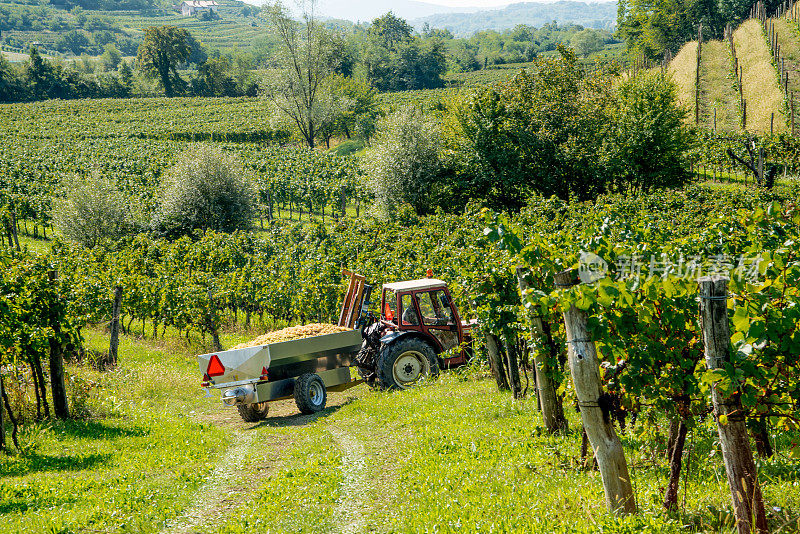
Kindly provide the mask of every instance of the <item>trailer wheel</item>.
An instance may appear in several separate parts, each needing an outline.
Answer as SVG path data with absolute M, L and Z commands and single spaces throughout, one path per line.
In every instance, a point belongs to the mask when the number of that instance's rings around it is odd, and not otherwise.
M 246 422 L 257 422 L 266 419 L 269 409 L 269 405 L 266 401 L 264 402 L 238 405 L 237 407 L 240 417 Z
M 421 384 L 429 377 L 438 376 L 439 369 L 437 357 L 431 346 L 420 338 L 401 338 L 382 350 L 377 363 L 377 375 L 384 388 L 389 389 L 407 389 Z
M 304 414 L 311 414 L 316 413 L 324 409 L 327 401 L 327 393 L 323 380 L 316 374 L 310 373 L 306 373 L 296 379 L 294 389 L 294 396 L 297 407 Z

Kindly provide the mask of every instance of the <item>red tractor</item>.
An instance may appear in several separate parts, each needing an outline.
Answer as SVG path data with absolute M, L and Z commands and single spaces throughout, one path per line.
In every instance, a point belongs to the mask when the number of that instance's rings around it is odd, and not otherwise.
M 370 386 L 388 389 L 403 389 L 416 385 L 430 376 L 435 376 L 441 368 L 450 368 L 466 364 L 471 354 L 471 324 L 462 321 L 445 281 L 429 278 L 385 284 L 382 288 L 379 317 L 368 311 L 371 286 L 365 285 L 363 276 L 347 273 L 352 276 L 339 325 L 362 327 L 363 343 L 355 362 L 362 377 Z

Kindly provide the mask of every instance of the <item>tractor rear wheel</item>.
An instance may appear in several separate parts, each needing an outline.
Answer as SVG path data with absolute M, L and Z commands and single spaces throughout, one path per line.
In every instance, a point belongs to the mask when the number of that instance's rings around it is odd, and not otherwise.
M 246 422 L 258 422 L 267 418 L 269 410 L 269 405 L 266 401 L 264 402 L 238 405 L 237 407 L 240 417 Z
M 437 358 L 433 348 L 427 343 L 421 339 L 411 337 L 398 340 L 384 348 L 381 352 L 377 365 L 377 375 L 384 388 L 389 389 L 407 389 L 424 383 L 427 379 L 438 375 L 439 369 Z
M 305 373 L 296 379 L 294 389 L 294 394 L 295 402 L 299 410 L 304 414 L 311 414 L 316 413 L 324 409 L 327 401 L 327 395 L 325 385 L 319 375 L 311 373 Z

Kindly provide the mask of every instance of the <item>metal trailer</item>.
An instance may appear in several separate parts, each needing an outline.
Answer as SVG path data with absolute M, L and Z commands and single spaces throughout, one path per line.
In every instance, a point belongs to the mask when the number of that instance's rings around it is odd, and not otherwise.
M 360 330 L 354 330 L 213 353 L 198 356 L 199 369 L 204 376 L 203 387 L 223 390 L 222 399 L 227 406 L 236 406 L 243 420 L 253 422 L 266 418 L 268 411 L 268 402 L 294 397 L 300 411 L 309 414 L 324 409 L 327 398 L 327 391 L 342 391 L 363 382 L 352 378 L 350 368 L 363 343 Z

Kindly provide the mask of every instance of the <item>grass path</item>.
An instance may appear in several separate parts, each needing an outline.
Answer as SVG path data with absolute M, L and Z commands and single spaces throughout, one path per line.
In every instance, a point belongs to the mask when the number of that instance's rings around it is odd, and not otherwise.
M 761 134 L 770 132 L 771 113 L 775 115 L 774 130 L 778 133 L 786 131 L 786 123 L 784 109 L 784 95 L 778 84 L 776 71 L 772 63 L 772 57 L 760 22 L 753 18 L 744 22 L 734 33 L 734 40 L 740 65 L 743 70 L 743 92 L 747 107 L 747 131 Z
M 216 465 L 206 481 L 198 490 L 192 502 L 183 515 L 173 522 L 164 532 L 171 534 L 180 534 L 194 532 L 200 524 L 209 522 L 213 523 L 218 521 L 227 513 L 230 506 L 239 497 L 246 496 L 246 492 L 242 485 L 242 481 L 250 478 L 251 473 L 246 461 L 247 454 L 253 445 L 255 432 L 238 431 L 234 435 L 232 442 L 222 456 L 222 460 Z
M 716 121 L 717 131 L 726 132 L 734 132 L 739 130 L 741 125 L 737 90 L 735 88 L 732 69 L 732 61 L 729 49 L 724 41 L 709 41 L 703 43 L 701 62 L 700 96 L 701 100 L 701 122 L 708 128 L 714 128 L 714 114 L 716 110 Z
M 300 415 L 292 400 L 272 402 L 269 417 L 260 423 L 243 423 L 235 410 L 223 408 L 217 399 L 205 399 L 195 382 L 199 379 L 193 356 L 200 348 L 182 345 L 178 340 L 146 341 L 122 338 L 120 369 L 101 377 L 84 368 L 70 368 L 71 376 L 102 380 L 94 405 L 99 412 L 89 422 L 76 422 L 77 427 L 92 427 L 92 435 L 61 424 L 39 427 L 40 448 L 0 464 L 0 532 L 127 532 L 224 533 L 503 532 L 729 532 L 733 529 L 728 489 L 711 419 L 693 429 L 686 507 L 676 516 L 665 515 L 659 507 L 667 474 L 664 446 L 652 433 L 666 423 L 655 419 L 638 423 L 622 437 L 641 511 L 635 517 L 615 518 L 604 511 L 600 474 L 581 468 L 579 430 L 560 437 L 546 435 L 534 399 L 512 400 L 481 373 L 464 370 L 446 373 L 426 387 L 404 392 L 376 392 L 361 385 L 341 393 L 330 393 L 326 410 L 312 416 Z M 784 531 L 800 530 L 800 495 L 795 491 L 799 473 L 787 457 L 789 442 L 797 436 L 774 434 L 776 458 L 759 463 L 768 509 L 782 511 L 772 519 L 774 528 L 788 522 Z M 98 349 L 108 343 L 105 332 L 89 332 L 89 346 Z M 567 409 L 571 428 L 579 429 L 579 415 Z
M 800 127 L 800 26 L 798 23 L 784 19 L 776 19 L 774 22 L 776 31 L 781 49 L 781 53 L 785 60 L 785 67 L 789 75 L 789 90 L 795 92 L 794 110 L 795 112 L 795 127 L 797 132 Z
M 697 41 L 690 41 L 684 45 L 670 63 L 668 69 L 674 80 L 677 86 L 678 98 L 679 102 L 685 107 L 690 110 L 690 120 L 694 122 L 695 92 L 696 70 Z

